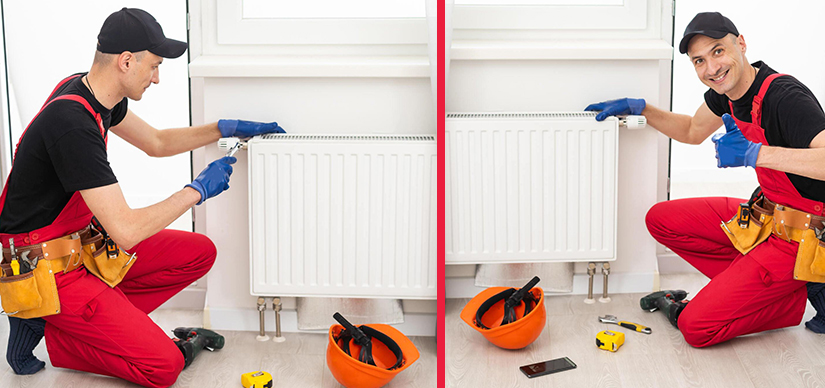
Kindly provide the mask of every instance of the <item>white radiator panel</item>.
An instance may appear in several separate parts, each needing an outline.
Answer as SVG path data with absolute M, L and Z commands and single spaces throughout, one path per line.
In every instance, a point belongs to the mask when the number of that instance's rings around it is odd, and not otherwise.
M 254 138 L 248 142 L 249 160 L 251 291 L 253 295 L 399 298 L 435 299 L 436 295 L 437 177 L 436 144 L 433 136 L 355 135 L 281 135 Z
M 446 262 L 450 264 L 615 260 L 617 193 L 618 120 L 614 117 L 598 123 L 593 113 L 456 113 L 447 115 L 445 140 L 446 210 L 445 218 Z

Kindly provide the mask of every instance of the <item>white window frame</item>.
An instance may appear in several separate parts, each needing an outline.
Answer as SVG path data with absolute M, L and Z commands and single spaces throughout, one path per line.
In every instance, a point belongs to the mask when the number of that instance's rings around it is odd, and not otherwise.
M 501 6 L 514 5 L 518 6 L 529 5 L 549 5 L 578 6 L 588 6 L 611 5 L 619 5 L 614 3 L 623 3 L 623 0 L 455 0 L 455 5 L 488 5 Z
M 647 16 L 648 0 L 624 0 L 624 4 L 620 6 L 604 5 L 605 6 L 543 5 L 456 5 L 453 15 L 453 29 L 469 29 L 486 30 L 490 29 L 531 30 L 539 29 L 544 30 L 630 30 L 635 29 L 642 30 L 647 27 Z
M 231 44 L 296 45 L 315 45 L 326 44 L 330 45 L 363 44 L 428 44 L 427 18 L 360 19 L 243 19 L 243 0 L 217 0 L 217 36 L 219 44 Z

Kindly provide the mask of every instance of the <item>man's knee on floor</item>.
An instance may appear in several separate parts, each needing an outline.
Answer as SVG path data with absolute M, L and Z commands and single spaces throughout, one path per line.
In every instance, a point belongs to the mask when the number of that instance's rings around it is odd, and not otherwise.
M 686 342 L 691 346 L 699 348 L 709 346 L 713 344 L 714 332 L 712 328 L 705 325 L 697 314 L 692 313 L 692 310 L 687 308 L 679 315 L 678 322 L 678 327 Z
M 144 363 L 147 367 L 145 370 L 146 377 L 155 387 L 167 387 L 173 385 L 184 368 L 184 359 L 181 352 L 170 338 L 168 346 L 163 346 L 162 349 L 157 349 L 156 357 L 151 360 Z

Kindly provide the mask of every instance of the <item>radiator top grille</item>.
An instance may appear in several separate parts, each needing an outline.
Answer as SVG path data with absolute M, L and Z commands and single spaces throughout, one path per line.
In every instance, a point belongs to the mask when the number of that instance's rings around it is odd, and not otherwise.
M 431 135 L 337 135 L 307 134 L 265 134 L 259 138 L 266 140 L 293 141 L 395 141 L 393 142 L 402 141 L 406 142 L 425 141 L 430 142 L 435 141 L 435 136 Z
M 582 118 L 595 118 L 598 112 L 560 112 L 546 113 L 538 112 L 530 113 L 524 112 L 526 113 L 448 113 L 446 117 L 449 119 L 465 119 L 488 118 L 500 119 L 503 118 L 525 118 L 529 119 L 546 118 L 559 119 Z

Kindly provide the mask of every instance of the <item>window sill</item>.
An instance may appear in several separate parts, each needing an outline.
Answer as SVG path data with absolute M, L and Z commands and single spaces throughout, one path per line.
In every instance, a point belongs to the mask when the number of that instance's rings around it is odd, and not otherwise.
M 429 59 L 425 56 L 395 56 L 379 57 L 345 56 L 326 57 L 320 56 L 252 56 L 218 55 L 202 55 L 189 63 L 189 73 L 191 78 L 233 77 L 356 77 L 379 78 L 429 78 L 431 73 Z
M 673 48 L 669 43 L 662 40 L 567 40 L 545 41 L 498 41 L 454 40 L 451 49 L 451 60 L 671 60 L 673 56 Z

